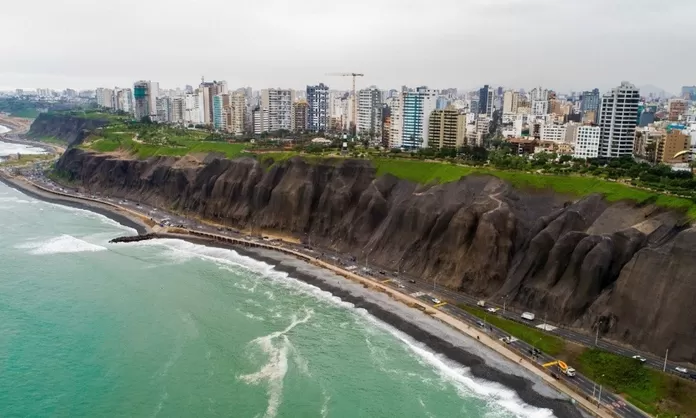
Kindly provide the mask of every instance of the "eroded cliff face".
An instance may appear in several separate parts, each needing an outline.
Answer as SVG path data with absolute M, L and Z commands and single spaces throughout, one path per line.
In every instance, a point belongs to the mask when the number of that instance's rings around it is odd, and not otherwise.
M 696 361 L 696 317 L 687 313 L 696 300 L 696 229 L 682 226 L 682 216 L 653 207 L 622 202 L 610 204 L 597 195 L 576 200 L 546 191 L 520 191 L 492 176 L 470 176 L 448 184 L 422 186 L 387 175 L 376 178 L 374 168 L 366 161 L 348 160 L 309 164 L 297 157 L 267 170 L 254 159 L 229 160 L 213 158 L 198 162 L 191 159 L 155 158 L 143 162 L 71 149 L 61 158 L 56 167 L 65 176 L 88 189 L 193 214 L 233 226 L 262 228 L 302 237 L 309 234 L 313 243 L 362 258 L 368 253 L 371 264 L 435 279 L 441 284 L 485 297 L 548 315 L 549 319 L 591 331 L 599 324 L 604 335 L 659 354 L 669 347 L 672 359 Z
M 41 113 L 36 120 L 34 120 L 27 135 L 32 138 L 40 140 L 43 137 L 53 137 L 64 141 L 69 146 L 79 144 L 89 135 L 90 131 L 104 126 L 108 124 L 108 120 L 90 119 L 82 118 L 74 116 L 48 113 Z

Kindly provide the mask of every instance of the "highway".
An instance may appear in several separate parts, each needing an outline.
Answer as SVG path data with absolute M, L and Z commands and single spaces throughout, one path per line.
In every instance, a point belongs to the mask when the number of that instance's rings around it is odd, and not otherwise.
M 433 296 L 448 302 L 436 307 L 454 317 L 478 327 L 482 320 L 455 305 L 464 304 L 476 306 L 478 299 L 438 286 L 426 281 L 396 273 L 391 274 L 383 271 L 375 272 L 368 268 L 367 259 L 364 266 L 356 264 L 356 258 L 348 255 L 316 250 L 306 245 L 298 245 L 285 242 L 275 244 L 294 249 L 300 252 L 307 252 L 330 263 L 351 270 L 360 270 L 359 273 L 386 283 L 398 291 L 417 296 L 431 306 L 435 305 L 431 300 Z M 245 235 L 241 231 L 208 225 L 137 202 L 94 194 L 83 194 L 55 183 L 34 171 L 27 178 L 45 188 L 77 197 L 88 198 L 121 206 L 154 220 L 159 223 L 195 229 L 205 232 L 239 238 Z M 568 377 L 556 370 L 555 374 L 569 386 L 574 387 L 587 398 L 623 417 L 634 418 L 643 418 L 645 414 L 632 405 L 603 388 L 600 396 L 600 386 L 578 373 L 574 378 Z M 510 344 L 511 348 L 520 353 L 526 360 L 541 365 L 555 359 L 543 353 L 535 357 L 531 356 L 533 346 L 518 340 Z M 559 327 L 549 333 L 586 346 L 594 347 L 595 337 Z M 622 355 L 631 356 L 638 352 L 600 340 L 597 347 Z M 486 301 L 486 307 L 496 307 L 501 309 L 492 315 L 497 315 L 523 323 L 518 314 L 500 305 Z M 641 353 L 647 360 L 645 365 L 662 370 L 663 363 L 657 357 Z M 485 332 L 498 339 L 510 336 L 503 331 L 487 324 Z M 528 325 L 532 326 L 544 323 L 536 319 Z M 247 239 L 257 240 L 261 238 L 246 235 Z M 668 368 L 674 368 L 677 363 L 668 363 Z

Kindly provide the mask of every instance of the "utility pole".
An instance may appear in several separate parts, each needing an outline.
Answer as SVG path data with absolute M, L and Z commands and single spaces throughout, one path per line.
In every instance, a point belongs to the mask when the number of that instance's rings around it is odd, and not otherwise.
M 600 320 L 597 325 L 596 334 L 595 342 L 595 346 L 599 345 L 598 344 L 598 338 L 599 330 L 601 322 L 601 320 Z
M 597 406 L 599 409 L 601 402 L 601 396 L 602 390 L 602 386 L 600 383 L 598 398 Z
M 664 363 L 663 368 L 663 372 L 666 372 L 667 363 L 668 359 L 668 355 L 669 349 L 666 350 L 666 351 Z

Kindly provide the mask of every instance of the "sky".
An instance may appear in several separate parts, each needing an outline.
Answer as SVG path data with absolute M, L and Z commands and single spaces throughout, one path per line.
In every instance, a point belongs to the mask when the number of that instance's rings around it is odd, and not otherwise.
M 692 21 L 696 11 L 695 0 L 431 0 L 116 0 L 27 0 L 1 2 L 0 11 L 0 89 L 128 87 L 141 78 L 160 82 L 161 89 L 197 85 L 203 75 L 208 80 L 226 80 L 231 88 L 251 86 L 255 89 L 274 87 L 303 89 L 307 84 L 327 83 L 331 88 L 349 89 L 351 79 L 326 75 L 338 72 L 364 72 L 357 87 L 375 85 L 383 89 L 425 85 L 434 88 L 474 89 L 484 84 L 529 89 L 539 85 L 562 92 L 599 88 L 602 92 L 626 80 L 638 86 L 653 85 L 677 94 L 682 85 L 696 85 L 696 36 Z

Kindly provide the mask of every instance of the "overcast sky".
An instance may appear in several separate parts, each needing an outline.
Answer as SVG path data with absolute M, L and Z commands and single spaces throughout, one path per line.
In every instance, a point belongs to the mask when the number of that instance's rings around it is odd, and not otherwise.
M 349 80 L 324 74 L 336 72 L 365 72 L 359 86 L 376 85 L 383 89 L 414 86 L 473 88 L 483 84 L 528 88 L 538 85 L 562 91 L 611 88 L 625 79 L 639 86 L 651 84 L 677 94 L 681 86 L 696 84 L 696 32 L 692 23 L 696 12 L 696 0 L 352 0 L 348 1 L 324 0 L 7 0 L 0 7 L 0 89 L 49 87 L 54 89 L 129 86 L 138 78 L 159 81 L 162 88 L 199 84 L 202 74 L 209 80 L 227 80 L 231 88 L 244 86 L 300 88 L 323 81 L 333 88 L 349 88 Z

